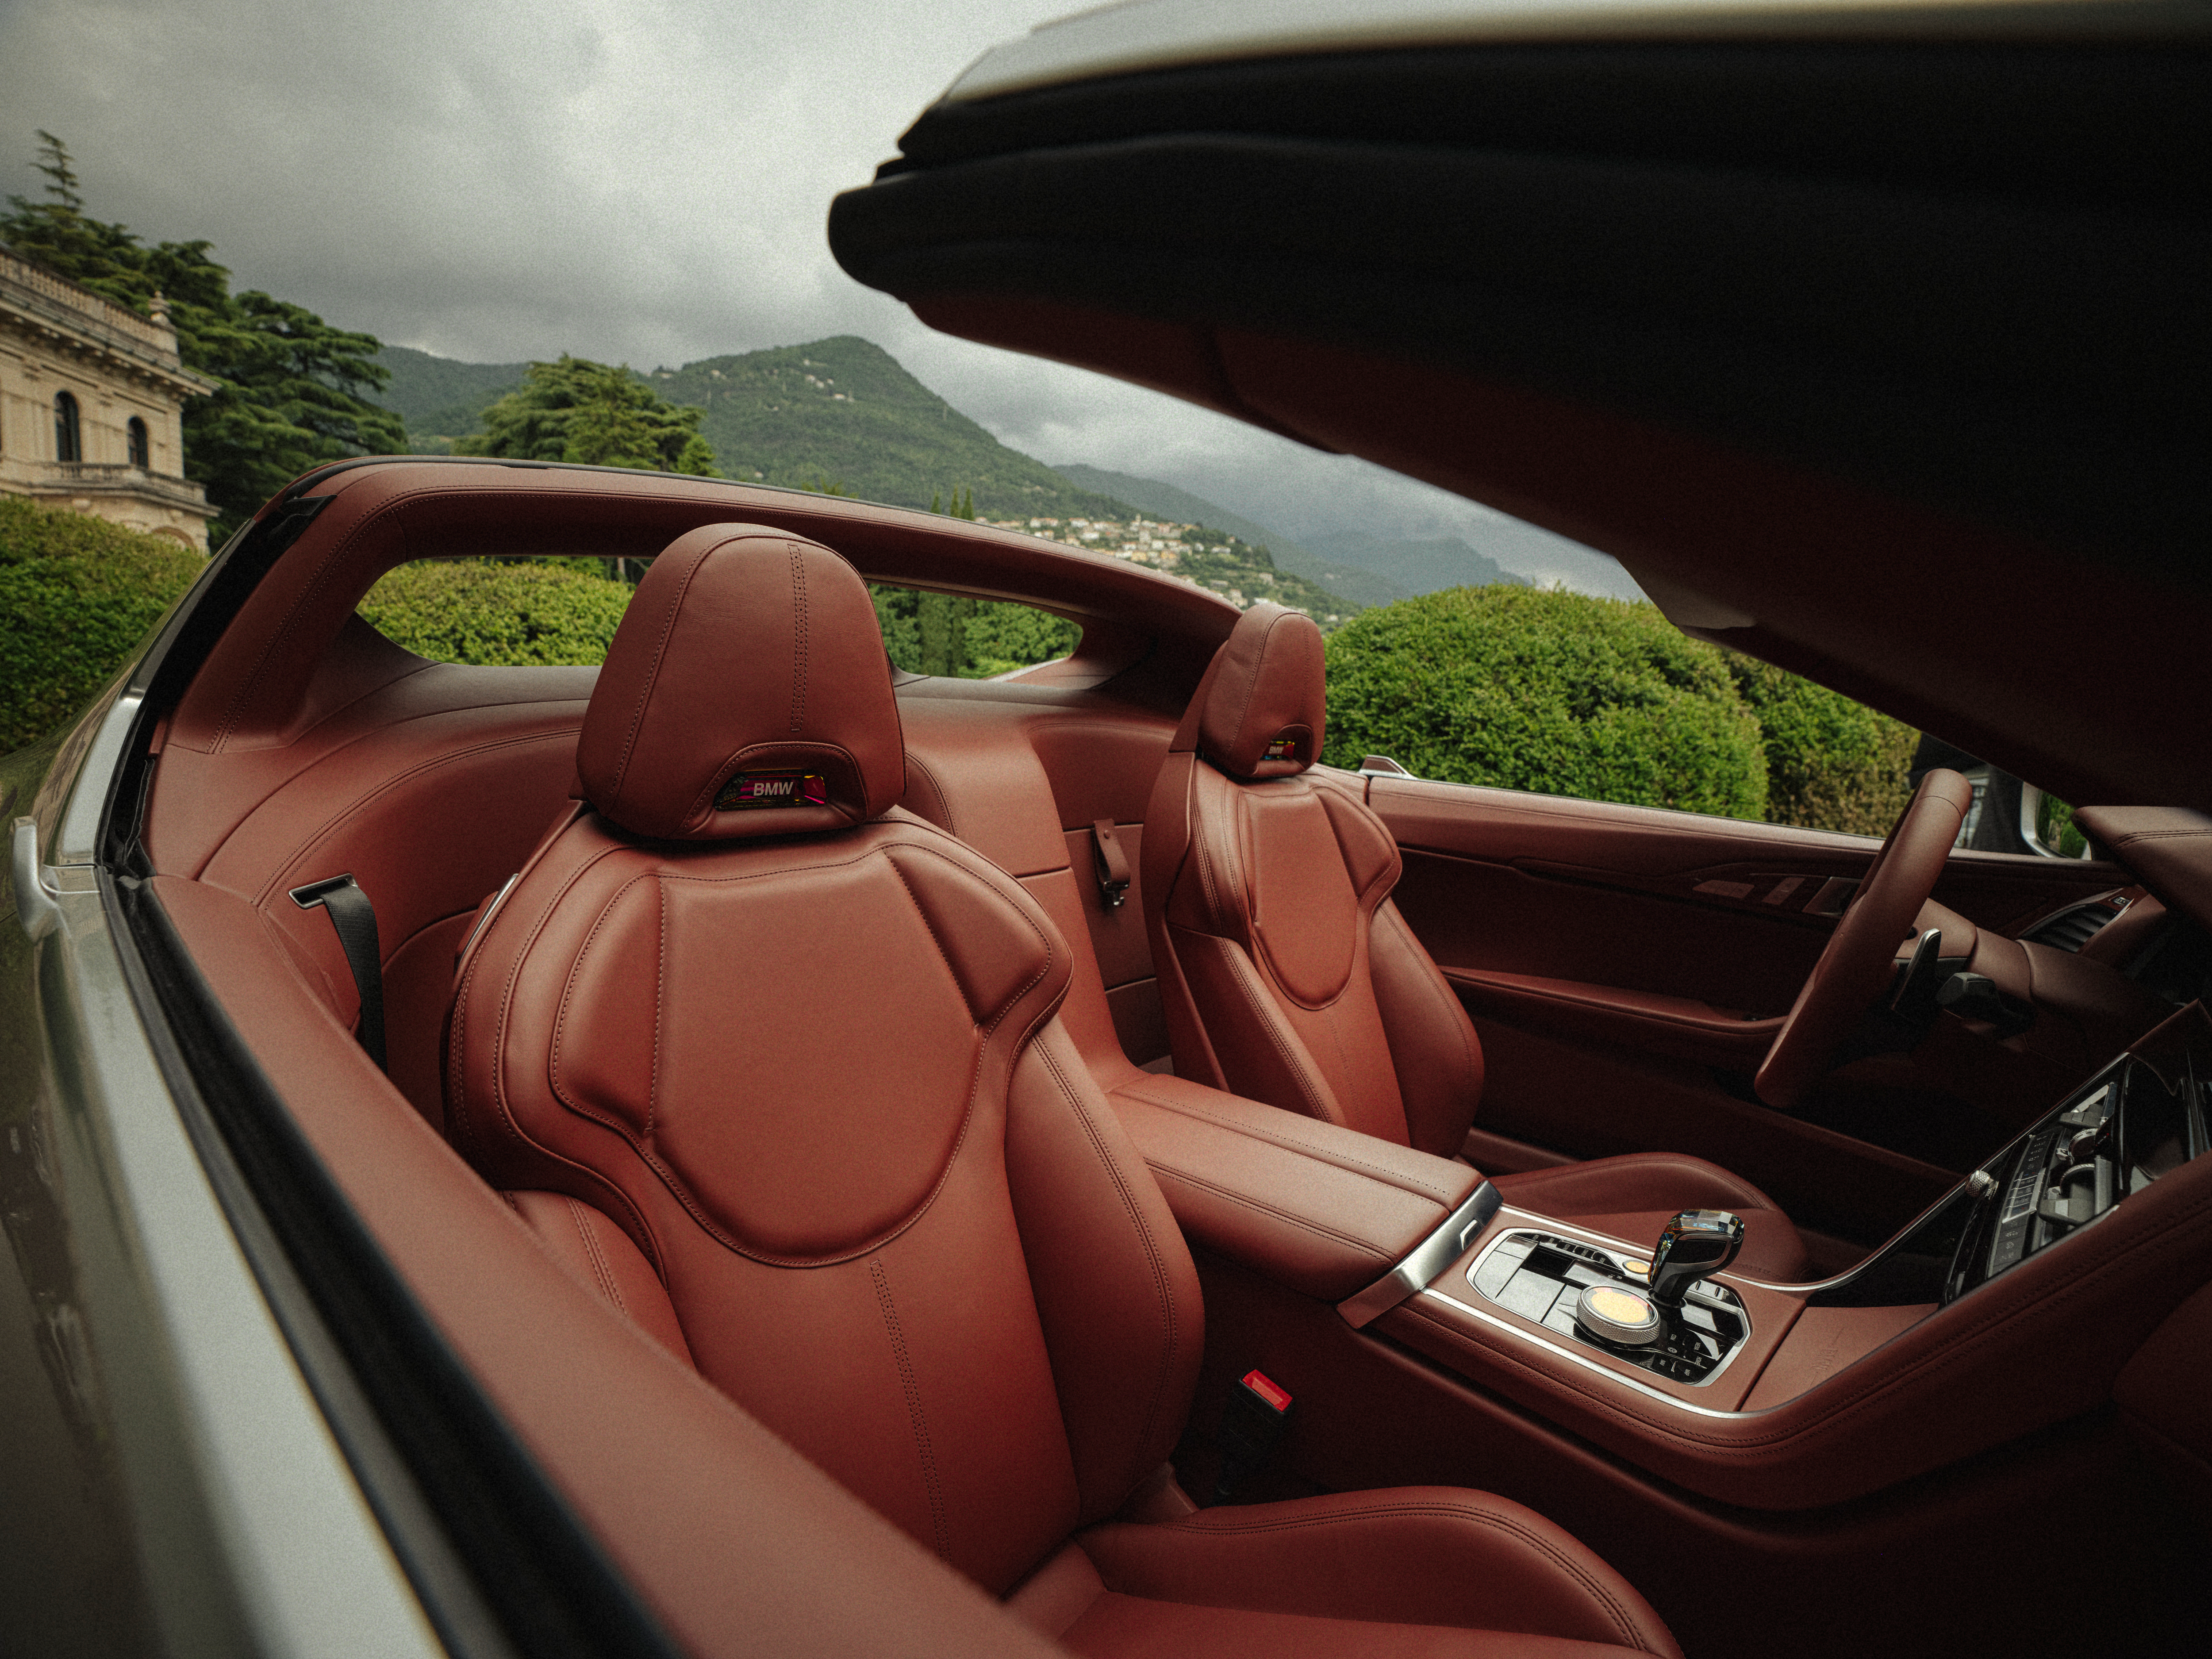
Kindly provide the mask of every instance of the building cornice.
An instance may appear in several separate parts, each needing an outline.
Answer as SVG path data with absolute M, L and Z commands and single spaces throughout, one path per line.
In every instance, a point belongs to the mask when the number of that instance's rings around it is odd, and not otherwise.
M 72 355 L 95 358 L 113 369 L 164 387 L 181 398 L 216 392 L 221 382 L 182 367 L 173 331 L 153 323 L 5 249 L 0 247 L 0 325 L 45 345 Z

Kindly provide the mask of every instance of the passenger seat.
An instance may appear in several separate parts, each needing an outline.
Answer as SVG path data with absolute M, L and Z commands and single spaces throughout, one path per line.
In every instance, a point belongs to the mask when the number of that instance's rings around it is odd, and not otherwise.
M 1544 1656 L 1680 1651 L 1644 1598 L 1575 1540 L 1518 1504 L 1468 1490 L 1423 1486 L 1197 1512 L 1159 1473 L 1183 1425 L 1204 1338 L 1197 1277 L 1171 1214 L 1055 1017 L 1071 976 L 1070 945 L 1022 886 L 950 836 L 893 807 L 903 787 L 900 724 L 871 604 L 857 574 L 826 547 L 759 526 L 716 526 L 684 535 L 654 562 L 619 629 L 588 710 L 577 755 L 586 810 L 562 827 L 491 916 L 464 963 L 448 1049 L 447 1103 L 456 1144 L 578 1277 L 706 1380 L 1036 1627 L 1081 1652 Z

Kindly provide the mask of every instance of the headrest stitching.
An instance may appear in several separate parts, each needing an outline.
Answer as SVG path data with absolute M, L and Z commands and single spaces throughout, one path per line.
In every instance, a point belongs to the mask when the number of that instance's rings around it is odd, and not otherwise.
M 684 581 L 665 613 L 660 636 L 653 652 L 652 670 L 644 678 L 614 771 L 613 794 L 618 798 L 626 780 L 627 769 L 642 720 L 665 657 L 667 645 L 683 609 L 683 601 L 690 584 L 707 561 L 703 554 L 684 574 Z
M 808 645 L 805 558 L 801 549 L 796 542 L 787 543 L 790 556 L 793 594 L 793 618 L 794 637 L 793 696 L 790 730 L 794 735 L 803 730 Z
M 1288 620 L 1289 616 L 1298 613 L 1287 611 L 1269 621 L 1251 672 L 1246 678 L 1246 688 L 1237 717 L 1231 728 L 1241 734 L 1252 701 L 1261 681 L 1274 629 Z

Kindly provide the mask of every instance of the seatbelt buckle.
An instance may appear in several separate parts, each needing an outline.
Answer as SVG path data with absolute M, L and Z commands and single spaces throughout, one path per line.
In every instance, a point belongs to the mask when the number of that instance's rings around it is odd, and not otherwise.
M 1095 868 L 1103 903 L 1108 909 L 1117 908 L 1125 902 L 1131 882 L 1130 868 L 1116 835 L 1115 822 L 1109 817 L 1095 820 L 1092 828 Z
M 1257 1369 L 1248 1371 L 1231 1391 L 1215 1436 L 1221 1462 L 1214 1497 L 1215 1502 L 1224 1502 L 1235 1487 L 1261 1467 L 1277 1448 L 1290 1426 L 1294 1401 L 1291 1394 Z

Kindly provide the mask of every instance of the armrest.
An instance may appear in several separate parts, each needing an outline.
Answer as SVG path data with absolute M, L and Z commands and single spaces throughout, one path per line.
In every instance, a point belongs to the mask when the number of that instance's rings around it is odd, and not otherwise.
M 1173 1077 L 1144 1074 L 1110 1092 L 1117 1115 L 1160 1183 L 1170 1207 L 1189 1240 L 1306 1295 L 1334 1302 L 1351 1297 L 1387 1275 L 1486 1184 L 1472 1168 Z

